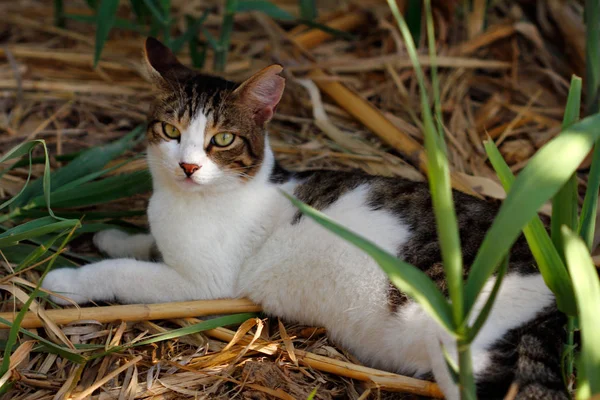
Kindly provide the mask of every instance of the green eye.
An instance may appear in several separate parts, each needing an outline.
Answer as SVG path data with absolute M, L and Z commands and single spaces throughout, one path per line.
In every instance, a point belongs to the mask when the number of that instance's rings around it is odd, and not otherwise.
M 163 133 L 168 137 L 172 139 L 177 139 L 179 138 L 181 134 L 179 130 L 174 126 L 170 124 L 163 122 L 162 125 Z
M 215 145 L 219 147 L 225 147 L 229 145 L 234 141 L 235 135 L 231 133 L 227 132 L 223 132 L 225 133 L 219 133 L 213 136 L 211 140 L 211 142 Z

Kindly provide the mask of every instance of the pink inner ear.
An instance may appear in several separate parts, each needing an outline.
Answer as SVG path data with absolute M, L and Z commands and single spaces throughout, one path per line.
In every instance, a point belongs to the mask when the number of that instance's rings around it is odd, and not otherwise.
M 269 121 L 272 117 L 275 109 L 281 98 L 285 85 L 285 79 L 277 74 L 282 70 L 281 66 L 274 65 L 264 69 L 250 78 L 239 87 L 241 97 L 240 99 L 243 104 L 253 110 L 255 122 L 260 125 Z

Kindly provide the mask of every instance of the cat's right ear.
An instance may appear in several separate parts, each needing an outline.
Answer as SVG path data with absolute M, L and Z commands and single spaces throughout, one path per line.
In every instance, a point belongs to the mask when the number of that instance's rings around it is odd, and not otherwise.
M 183 82 L 194 75 L 194 71 L 180 63 L 176 57 L 169 48 L 164 45 L 158 40 L 152 37 L 148 37 L 145 42 L 144 51 L 144 57 L 148 73 L 153 82 L 160 88 L 172 88 L 173 86 Z

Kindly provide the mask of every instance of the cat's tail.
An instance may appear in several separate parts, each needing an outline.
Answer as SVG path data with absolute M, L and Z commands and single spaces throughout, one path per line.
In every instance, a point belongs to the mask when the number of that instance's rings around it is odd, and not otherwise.
M 565 329 L 566 317 L 554 307 L 547 309 L 532 320 L 517 328 L 510 331 L 490 349 L 491 366 L 484 371 L 477 378 L 478 399 L 503 399 L 509 393 L 507 398 L 518 400 L 565 400 L 569 399 L 562 374 L 561 363 L 562 348 L 565 338 Z

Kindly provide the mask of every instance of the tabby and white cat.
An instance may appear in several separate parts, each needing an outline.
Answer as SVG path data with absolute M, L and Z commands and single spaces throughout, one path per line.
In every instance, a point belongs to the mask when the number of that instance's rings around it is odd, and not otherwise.
M 239 85 L 218 78 L 201 75 L 182 65 L 164 45 L 150 37 L 145 44 L 145 60 L 159 93 L 150 110 L 148 133 L 148 160 L 155 188 L 147 211 L 152 234 L 131 236 L 116 230 L 101 231 L 93 238 L 98 248 L 113 258 L 76 269 L 55 269 L 44 279 L 43 288 L 67 295 L 78 303 L 101 300 L 128 303 L 151 303 L 218 298 L 247 297 L 263 306 L 266 313 L 306 324 L 326 327 L 330 338 L 370 366 L 419 377 L 433 376 L 449 399 L 458 399 L 458 391 L 448 372 L 439 344 L 454 352 L 454 341 L 412 300 L 392 286 L 380 268 L 369 256 L 302 216 L 277 189 L 292 194 L 384 248 L 423 270 L 447 294 L 428 185 L 400 179 L 330 171 L 291 173 L 277 166 L 265 129 L 285 89 L 280 66 L 272 64 Z M 554 297 L 543 281 L 522 238 L 513 247 L 510 269 L 488 320 L 471 348 L 480 399 L 502 398 L 512 382 L 519 386 L 518 399 L 567 399 L 559 365 L 564 319 L 556 309 Z M 495 206 L 460 193 L 455 194 L 465 265 L 469 266 L 497 210 Z M 486 285 L 486 293 L 492 289 L 493 279 Z

